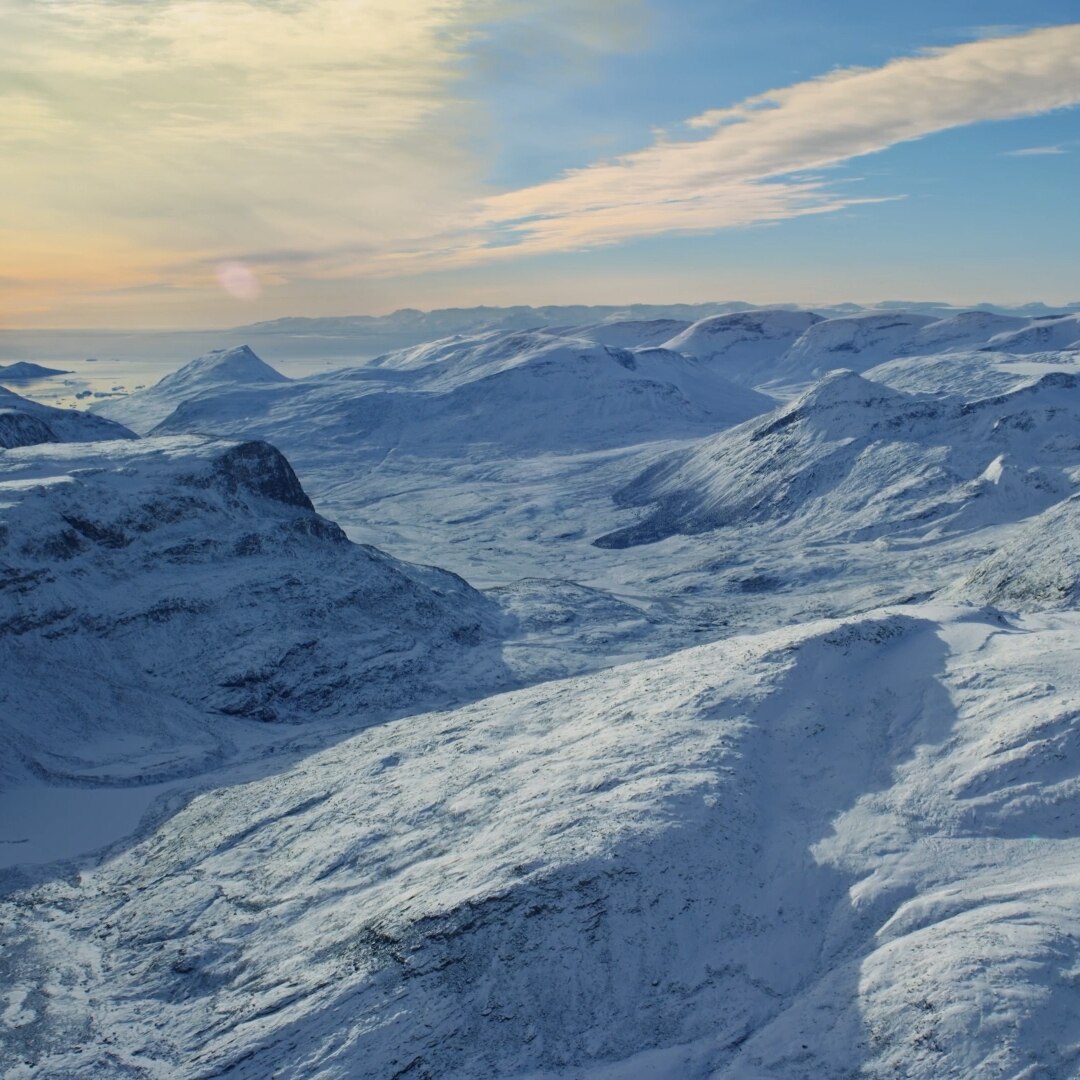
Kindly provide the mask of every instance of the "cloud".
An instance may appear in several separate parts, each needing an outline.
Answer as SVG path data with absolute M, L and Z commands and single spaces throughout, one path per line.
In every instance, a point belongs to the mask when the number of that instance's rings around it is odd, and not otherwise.
M 47 290 L 78 277 L 87 293 L 158 280 L 165 269 L 176 286 L 214 286 L 214 268 L 249 251 L 310 251 L 312 272 L 340 265 L 339 251 L 378 252 L 445 231 L 483 188 L 484 165 L 469 138 L 484 118 L 469 76 L 495 33 L 577 61 L 631 47 L 640 36 L 642 0 L 0 0 L 0 271 Z M 258 268 L 264 283 L 298 267 L 287 261 Z
M 238 262 L 256 274 L 266 304 L 291 283 L 410 274 L 613 244 L 636 237 L 766 224 L 875 201 L 828 172 L 838 164 L 959 125 L 1041 113 L 1080 102 L 1080 25 L 986 38 L 893 61 L 879 68 L 843 69 L 693 117 L 634 153 L 564 173 L 547 182 L 493 194 L 486 183 L 484 95 L 512 76 L 517 57 L 548 77 L 598 70 L 595 59 L 640 48 L 649 38 L 646 0 L 0 0 L 0 274 L 22 283 L 6 317 L 64 301 L 85 314 L 104 295 L 166 292 L 223 299 L 215 275 L 222 264 Z
M 1004 152 L 1004 156 L 1022 157 L 1033 156 L 1061 155 L 1068 152 L 1060 145 L 1048 145 L 1046 146 L 1038 146 L 1018 149 Z
M 476 209 L 465 235 L 388 259 L 389 266 L 461 265 L 534 253 L 571 250 L 659 233 L 709 231 L 837 210 L 865 201 L 850 189 L 805 175 L 950 128 L 1044 113 L 1080 102 L 1080 25 L 1066 25 L 1004 37 L 993 37 L 894 60 L 878 68 L 848 68 L 756 96 L 729 108 L 709 110 L 685 122 L 689 138 L 673 139 L 665 135 L 641 151 L 568 172 L 549 182 L 510 191 L 485 199 Z

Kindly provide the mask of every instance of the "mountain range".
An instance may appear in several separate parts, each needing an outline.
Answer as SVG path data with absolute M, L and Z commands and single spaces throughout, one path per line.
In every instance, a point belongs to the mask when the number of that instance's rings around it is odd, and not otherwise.
M 358 1077 L 731 1078 L 1066 1076 L 1076 1073 L 1080 666 L 1080 323 L 1075 313 L 892 305 L 866 310 L 686 306 L 401 312 L 380 322 L 427 334 L 357 362 L 288 378 L 254 347 L 263 340 L 358 336 L 367 323 L 285 320 L 220 344 L 142 391 L 63 411 L 0 391 L 0 926 L 0 1071 L 15 1077 Z

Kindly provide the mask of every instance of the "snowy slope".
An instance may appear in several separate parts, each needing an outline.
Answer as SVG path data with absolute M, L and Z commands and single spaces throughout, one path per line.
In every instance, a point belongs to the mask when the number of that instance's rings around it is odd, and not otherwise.
M 861 373 L 869 380 L 911 393 L 951 394 L 968 397 L 991 396 L 1006 392 L 1030 381 L 1030 375 L 1009 362 L 1012 358 L 1007 354 L 958 349 L 928 355 L 904 356 L 877 365 Z M 1061 367 L 1075 367 L 1066 361 Z
M 191 438 L 28 447 L 0 453 L 0 663 L 8 674 L 0 687 L 0 733 L 5 749 L 1 775 L 33 773 L 84 777 L 167 776 L 223 754 L 242 720 L 297 722 L 344 715 L 355 725 L 417 701 L 457 700 L 477 685 L 498 685 L 501 670 L 486 651 L 505 621 L 496 608 L 454 575 L 398 562 L 375 549 L 352 545 L 337 526 L 316 514 L 286 460 L 268 444 Z
M 730 379 L 748 385 L 756 385 L 772 377 L 774 363 L 806 331 L 823 320 L 821 316 L 808 311 L 776 310 L 766 309 L 708 317 L 700 320 L 669 339 L 663 347 L 696 357 Z
M 631 349 L 659 347 L 691 325 L 687 320 L 666 318 L 648 319 L 635 319 L 615 318 L 596 323 L 582 325 L 554 332 L 620 348 Z
M 947 591 L 948 596 L 969 601 L 1028 611 L 1037 609 L 1080 606 L 1080 497 L 1074 496 L 1057 504 L 1028 522 L 989 557 L 975 566 L 956 586 Z
M 914 355 L 925 355 L 958 349 L 965 350 L 985 343 L 997 335 L 1006 334 L 1019 330 L 1029 325 L 1030 320 L 1017 316 L 1009 316 L 987 311 L 973 310 L 959 313 L 921 326 L 905 348 Z
M 816 322 L 799 337 L 776 363 L 776 378 L 792 381 L 810 381 L 840 367 L 860 372 L 910 351 L 920 331 L 937 322 L 933 317 L 900 311 L 886 313 L 874 312 Z
M 80 442 L 138 438 L 134 433 L 116 422 L 88 413 L 45 406 L 0 387 L 0 450 L 46 442 Z
M 493 334 L 443 341 L 383 357 L 367 365 L 281 385 L 207 390 L 181 403 L 155 430 L 161 433 L 197 431 L 269 437 L 291 454 L 310 444 L 315 430 L 322 444 L 346 445 L 402 452 L 457 453 L 464 447 L 481 444 L 512 452 L 569 451 L 707 433 L 772 408 L 772 399 L 722 378 L 691 358 L 660 349 L 627 350 L 535 332 L 506 335 Z M 139 399 L 158 405 L 157 388 L 129 399 L 128 409 Z
M 1080 695 L 1074 618 L 1010 625 L 992 612 L 911 607 L 719 643 L 612 672 L 543 686 L 375 728 L 268 776 L 253 776 L 202 794 L 130 849 L 77 876 L 43 884 L 7 906 L 6 978 L 13 1017 L 2 1050 L 12 1075 L 342 1077 L 780 1078 L 1072 1075 L 1080 1032 L 1073 972 L 1080 957 L 1075 732 Z
M 614 547 L 655 541 L 676 533 L 693 533 L 757 522 L 797 522 L 808 537 L 923 535 L 944 526 L 966 528 L 1019 519 L 1037 512 L 1065 496 L 1072 485 L 1069 470 L 1080 467 L 1080 448 L 1074 435 L 1080 425 L 1080 376 L 1055 372 L 1010 393 L 966 403 L 956 399 L 910 395 L 870 381 L 850 371 L 833 371 L 792 404 L 704 441 L 695 448 L 664 456 L 615 496 L 622 505 L 649 507 L 647 517 L 596 542 Z
M 872 1080 L 1080 1076 L 1080 871 L 1077 734 L 1080 711 L 1080 371 L 1058 338 L 1005 352 L 987 343 L 1054 322 L 979 312 L 917 315 L 895 309 L 827 320 L 788 310 L 713 320 L 716 353 L 645 347 L 655 312 L 561 310 L 575 330 L 535 330 L 535 309 L 430 313 L 441 338 L 338 371 L 287 381 L 247 350 L 214 354 L 120 404 L 150 439 L 0 451 L 0 1074 L 5 1076 L 419 1078 L 527 1077 L 531 1080 Z M 409 564 L 349 541 L 308 499 L 359 539 L 465 576 Z M 506 322 L 487 332 L 444 337 L 477 317 Z M 10 425 L 25 442 L 44 421 L 20 412 Z M 767 372 L 785 406 L 747 389 Z M 853 367 L 805 384 L 832 355 Z M 429 313 L 403 312 L 401 326 L 421 326 Z
M 1046 317 L 1032 320 L 1026 327 L 995 335 L 988 340 L 986 348 L 996 351 L 1023 354 L 1080 349 L 1080 314 Z

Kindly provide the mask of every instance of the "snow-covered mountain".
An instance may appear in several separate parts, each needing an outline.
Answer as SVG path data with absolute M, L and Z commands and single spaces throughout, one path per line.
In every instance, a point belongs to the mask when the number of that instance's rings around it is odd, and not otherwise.
M 395 313 L 378 324 L 433 338 L 342 369 L 288 380 L 245 347 L 208 354 L 148 390 L 97 406 L 150 436 L 139 441 L 33 444 L 0 453 L 0 1074 L 32 1080 L 60 1077 L 533 1077 L 546 1080 L 818 1080 L 822 1077 L 1064 1077 L 1076 1074 L 1080 699 L 1080 350 L 1069 349 L 1069 319 L 896 303 L 868 312 L 515 309 Z M 269 326 L 257 340 L 360 336 L 347 319 Z M 48 423 L 32 407 L 8 421 L 22 442 Z
M 664 344 L 665 348 L 694 356 L 732 380 L 749 385 L 761 384 L 772 376 L 775 363 L 810 328 L 822 321 L 822 316 L 807 311 L 766 309 L 707 317 L 698 321 L 672 337 Z
M 81 442 L 137 438 L 134 432 L 111 420 L 85 412 L 49 407 L 20 396 L 0 386 L 0 450 L 49 442 Z
M 1074 435 L 1080 427 L 1080 376 L 1055 372 L 1010 393 L 971 402 L 903 393 L 842 369 L 829 374 L 791 404 L 683 450 L 662 457 L 615 495 L 620 504 L 649 508 L 643 520 L 598 539 L 600 545 L 619 546 L 650 542 L 678 533 L 689 534 L 755 522 L 799 522 L 807 537 L 893 535 L 1023 518 L 1064 497 L 1072 485 L 1071 470 L 1080 467 L 1080 447 Z
M 7 365 L 0 365 L 0 382 L 19 382 L 30 381 L 65 374 L 70 374 L 70 372 L 62 369 L 53 368 L 30 362 L 17 362 Z
M 958 350 L 925 355 L 903 356 L 872 367 L 862 373 L 868 380 L 885 384 L 893 388 L 911 393 L 945 394 L 970 397 L 991 396 L 1016 388 L 1030 381 L 1031 374 L 1014 363 L 1014 358 L 1006 354 L 988 352 L 980 349 Z M 1064 359 L 1061 368 L 1076 369 L 1076 365 Z
M 597 323 L 581 325 L 564 330 L 551 330 L 567 336 L 582 338 L 605 345 L 628 349 L 660 347 L 671 338 L 685 330 L 691 324 L 686 320 L 667 318 L 641 319 L 614 318 Z
M 978 564 L 955 586 L 946 592 L 949 597 L 1016 610 L 1035 610 L 1080 607 L 1080 496 L 1073 495 L 1031 519 L 990 556 Z
M 234 723 L 245 720 L 303 722 L 342 715 L 355 726 L 420 700 L 457 700 L 473 686 L 499 684 L 498 664 L 485 652 L 505 621 L 497 608 L 452 574 L 398 562 L 378 550 L 351 544 L 337 526 L 316 514 L 284 456 L 265 443 L 184 438 L 25 447 L 0 453 L 0 655 L 6 676 L 0 687 L 3 774 L 91 778 L 167 776 L 215 761 L 242 732 Z
M 195 431 L 266 436 L 291 453 L 316 430 L 322 442 L 433 453 L 478 443 L 508 450 L 572 450 L 707 433 L 772 408 L 773 399 L 726 380 L 692 358 L 659 349 L 627 350 L 535 331 L 509 334 L 494 333 L 444 340 L 380 357 L 370 364 L 296 381 L 244 378 L 227 392 L 216 365 L 209 366 L 214 380 L 209 382 L 201 360 L 150 389 L 119 402 L 100 405 L 101 412 L 129 419 L 142 431 L 153 422 L 160 434 Z
M 910 351 L 919 332 L 939 321 L 930 316 L 901 311 L 884 313 L 875 312 L 818 321 L 805 330 L 777 362 L 775 375 L 780 379 L 806 382 L 820 377 L 828 371 L 842 367 L 859 372 Z
M 242 386 L 275 386 L 291 382 L 288 378 L 263 361 L 245 344 L 235 348 L 212 351 L 189 362 L 178 370 L 167 375 L 151 388 L 118 399 L 95 405 L 94 411 L 124 423 L 143 435 L 166 417 L 181 403 L 199 395 Z
M 1027 326 L 995 335 L 988 340 L 986 349 L 1017 354 L 1048 352 L 1059 350 L 1080 350 L 1080 313 L 1061 316 L 1050 316 L 1032 320 Z
M 912 355 L 926 355 L 959 349 L 964 350 L 983 344 L 1000 334 L 1008 334 L 1027 326 L 1031 320 L 1018 316 L 1010 316 L 987 311 L 974 310 L 963 312 L 925 324 L 918 329 L 905 347 Z

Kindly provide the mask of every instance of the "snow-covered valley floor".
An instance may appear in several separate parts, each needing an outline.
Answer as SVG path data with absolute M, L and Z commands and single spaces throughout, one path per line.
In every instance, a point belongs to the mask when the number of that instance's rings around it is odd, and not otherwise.
M 573 1078 L 1080 1077 L 1080 501 L 1080 332 L 1064 319 L 840 317 L 758 312 L 663 324 L 611 320 L 569 331 L 488 331 L 409 348 L 342 371 L 287 379 L 245 348 L 207 355 L 148 390 L 94 407 L 144 438 L 95 417 L 0 397 L 0 809 L 0 1072 L 9 1077 Z

